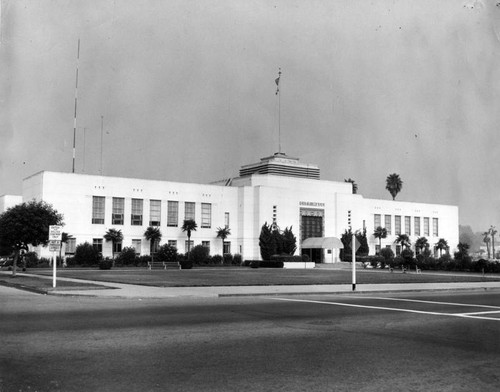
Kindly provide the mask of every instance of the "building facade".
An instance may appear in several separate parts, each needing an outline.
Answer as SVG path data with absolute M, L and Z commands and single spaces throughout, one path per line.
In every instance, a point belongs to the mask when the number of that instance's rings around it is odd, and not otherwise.
M 453 249 L 458 243 L 458 207 L 454 206 L 370 199 L 352 193 L 351 183 L 320 180 L 318 167 L 281 154 L 276 154 L 256 164 L 243 166 L 239 177 L 211 184 L 199 184 L 42 171 L 23 180 L 23 200 L 45 200 L 64 215 L 64 230 L 75 238 L 67 245 L 66 253 L 73 253 L 77 244 L 89 241 L 106 257 L 113 254 L 112 244 L 103 238 L 109 228 L 121 230 L 124 238 L 114 251 L 133 246 L 138 254 L 150 254 L 150 245 L 143 235 L 148 226 L 158 227 L 162 234 L 161 244 L 169 243 L 184 253 L 187 249 L 187 237 L 181 228 L 185 219 L 194 219 L 199 227 L 191 235 L 192 245 L 208 246 L 210 254 L 239 253 L 245 260 L 260 259 L 259 236 L 263 223 L 273 224 L 282 229 L 290 226 L 297 239 L 297 254 L 302 253 L 301 242 L 310 237 L 340 237 L 350 226 L 354 231 L 366 228 L 371 255 L 377 251 L 380 242 L 372 235 L 377 226 L 385 227 L 388 232 L 387 238 L 382 240 L 382 247 L 391 247 L 397 254 L 398 250 L 395 240 L 398 234 L 408 234 L 413 244 L 418 237 L 426 237 L 431 246 L 443 237 Z M 338 250 L 316 250 L 313 258 L 318 262 L 338 262 Z M 217 228 L 228 227 L 232 233 L 223 241 L 217 237 Z M 48 249 L 40 247 L 36 251 L 42 256 L 49 256 Z

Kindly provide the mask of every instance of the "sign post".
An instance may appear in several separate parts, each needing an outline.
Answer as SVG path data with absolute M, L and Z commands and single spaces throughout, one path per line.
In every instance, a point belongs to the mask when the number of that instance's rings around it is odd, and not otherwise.
M 352 254 L 352 290 L 355 291 L 356 289 L 356 242 L 356 238 L 354 233 L 352 236 L 351 246 Z
M 58 225 L 49 225 L 49 251 L 53 251 L 53 288 L 57 287 L 56 286 L 56 267 L 57 261 L 56 256 L 56 252 L 60 249 L 62 236 L 62 226 Z

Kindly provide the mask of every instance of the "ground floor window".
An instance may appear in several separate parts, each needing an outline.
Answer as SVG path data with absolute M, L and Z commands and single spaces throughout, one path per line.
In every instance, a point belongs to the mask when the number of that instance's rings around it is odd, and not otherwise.
M 96 251 L 100 253 L 102 253 L 103 249 L 103 239 L 101 238 L 94 238 L 93 241 L 93 246 Z
M 113 243 L 113 253 L 120 253 L 122 250 L 122 242 L 117 242 Z
M 231 252 L 231 242 L 229 241 L 224 241 L 223 244 L 223 254 L 230 254 Z
M 192 240 L 186 240 L 185 243 L 185 250 L 186 252 L 190 251 L 193 247 L 194 245 L 194 241 Z
M 202 246 L 208 249 L 208 254 L 210 254 L 210 241 L 202 241 Z
M 74 254 L 76 249 L 76 239 L 74 238 L 70 238 L 72 239 L 68 239 L 66 243 L 65 253 L 68 254 Z
M 135 248 L 135 252 L 136 254 L 140 254 L 141 252 L 141 239 L 132 239 L 132 247 Z
M 177 241 L 175 240 L 168 240 L 168 242 L 167 242 L 169 246 L 177 248 Z
M 380 253 L 381 247 L 380 245 L 375 245 L 375 253 L 378 254 Z

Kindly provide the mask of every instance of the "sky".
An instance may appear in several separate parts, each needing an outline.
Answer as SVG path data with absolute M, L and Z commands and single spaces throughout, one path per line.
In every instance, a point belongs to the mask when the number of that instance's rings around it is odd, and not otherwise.
M 367 198 L 392 199 L 384 183 L 389 174 L 399 173 L 404 185 L 396 200 L 458 205 L 460 225 L 470 225 L 474 231 L 486 231 L 491 225 L 500 226 L 500 3 L 492 0 L 275 0 L 85 0 L 2 0 L 0 50 L 0 194 L 22 194 L 22 179 L 42 170 L 72 172 L 74 139 L 76 144 L 75 173 L 79 173 L 201 183 L 237 176 L 240 167 L 280 151 L 319 166 L 322 180 L 341 181 L 351 177 L 358 185 L 358 192 Z M 76 71 L 78 67 L 76 139 L 74 133 Z M 276 80 L 280 68 L 280 95 L 276 95 Z

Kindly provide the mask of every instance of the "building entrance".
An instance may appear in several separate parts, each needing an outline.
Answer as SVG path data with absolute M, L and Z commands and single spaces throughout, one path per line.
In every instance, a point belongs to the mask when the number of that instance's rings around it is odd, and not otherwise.
M 324 237 L 324 209 L 317 209 L 301 208 L 300 211 L 301 218 L 300 223 L 300 234 L 301 244 L 306 238 L 317 237 Z M 323 262 L 323 249 L 301 249 L 301 254 L 307 254 L 311 259 L 310 261 L 318 263 Z

